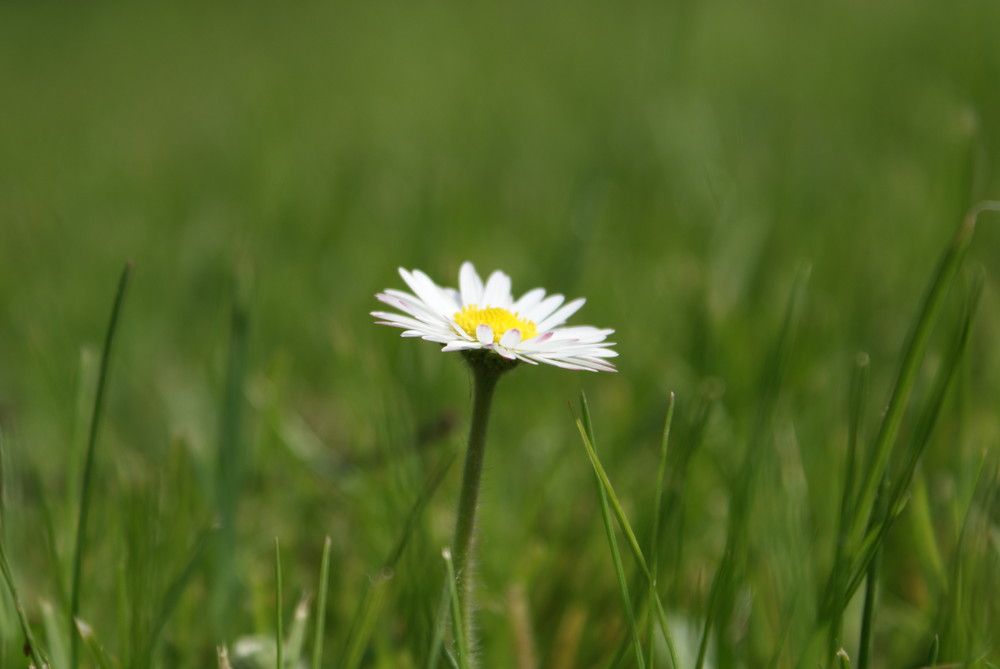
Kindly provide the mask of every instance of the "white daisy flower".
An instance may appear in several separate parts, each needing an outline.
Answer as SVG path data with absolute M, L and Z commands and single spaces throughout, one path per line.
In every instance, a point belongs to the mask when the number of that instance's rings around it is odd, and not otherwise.
M 611 348 L 615 344 L 604 340 L 615 331 L 587 326 L 561 327 L 586 301 L 582 298 L 565 303 L 562 295 L 547 295 L 542 288 L 534 288 L 515 300 L 512 295 L 510 276 L 495 270 L 484 284 L 471 262 L 465 262 L 459 271 L 459 289 L 437 286 L 423 271 L 399 269 L 400 275 L 414 293 L 391 289 L 376 295 L 378 300 L 404 313 L 372 312 L 380 324 L 404 328 L 403 337 L 416 337 L 443 344 L 443 352 L 488 349 L 510 361 L 522 361 L 532 364 L 544 363 L 569 369 L 596 371 L 617 371 L 609 359 L 619 355 Z

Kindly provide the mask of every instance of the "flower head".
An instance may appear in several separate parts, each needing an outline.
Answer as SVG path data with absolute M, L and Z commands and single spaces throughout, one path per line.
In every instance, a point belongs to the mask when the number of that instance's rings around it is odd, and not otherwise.
M 460 269 L 458 289 L 437 286 L 423 271 L 399 269 L 399 273 L 413 293 L 391 289 L 376 295 L 378 300 L 404 313 L 375 311 L 371 314 L 379 319 L 378 323 L 403 328 L 402 337 L 416 337 L 443 344 L 443 352 L 489 350 L 509 361 L 523 361 L 530 364 L 545 363 L 564 368 L 594 371 L 617 371 L 608 359 L 618 356 L 611 348 L 615 343 L 604 341 L 614 330 L 585 326 L 561 327 L 586 301 L 582 298 L 565 303 L 562 295 L 547 295 L 541 287 L 531 290 L 515 300 L 511 292 L 511 278 L 500 271 L 493 271 L 484 284 L 471 262 L 465 262 Z

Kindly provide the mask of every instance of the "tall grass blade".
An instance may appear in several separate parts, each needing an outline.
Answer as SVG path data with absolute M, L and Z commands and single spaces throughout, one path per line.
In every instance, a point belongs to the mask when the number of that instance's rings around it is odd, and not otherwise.
M 988 211 L 1000 212 L 1000 201 L 985 201 L 971 207 L 939 263 L 922 304 L 916 324 L 905 345 L 899 372 L 891 394 L 887 409 L 874 443 L 857 501 L 853 506 L 855 512 L 851 529 L 848 534 L 850 546 L 857 546 L 862 539 L 878 487 L 888 463 L 910 395 L 933 329 L 950 288 L 964 258 L 972 238 L 979 215 Z
M 649 602 L 655 602 L 658 597 L 658 582 L 660 527 L 661 520 L 660 515 L 665 479 L 667 457 L 675 404 L 675 394 L 670 392 L 667 413 L 661 443 L 660 455 L 657 472 L 653 522 L 651 536 L 650 559 L 650 576 L 648 580 L 649 590 L 648 594 Z M 655 652 L 653 616 L 649 616 L 649 624 L 647 635 L 649 642 L 649 650 L 648 663 L 651 669 L 655 666 Z M 676 649 L 672 636 L 666 630 L 664 633 L 672 668 L 679 669 Z
M 197 540 L 189 558 L 187 562 L 168 587 L 157 615 L 152 624 L 146 643 L 138 657 L 138 667 L 151 667 L 153 652 L 167 622 L 175 610 L 186 587 L 197 572 L 198 568 L 215 531 L 211 528 L 203 531 Z
M 101 669 L 112 669 L 112 664 L 104 651 L 103 647 L 97 639 L 90 625 L 81 620 L 77 619 L 74 622 L 80 636 L 84 642 Z
M 981 281 L 972 285 L 962 322 L 948 349 L 934 382 L 928 399 L 918 416 L 910 442 L 903 471 L 887 492 L 886 509 L 884 513 L 872 514 L 878 521 L 871 524 L 861 549 L 856 554 L 860 556 L 852 567 L 852 575 L 848 583 L 848 589 L 843 596 L 846 602 L 861 582 L 871 560 L 875 558 L 893 522 L 900 514 L 906 501 L 906 495 L 920 459 L 928 443 L 951 386 L 966 350 L 971 333 L 972 325 L 981 293 Z
M 844 582 L 847 577 L 849 563 L 846 556 L 849 523 L 853 513 L 852 505 L 857 475 L 858 455 L 861 427 L 863 425 L 870 381 L 870 357 L 866 354 L 860 353 L 856 356 L 849 394 L 849 419 L 848 448 L 845 466 L 844 481 L 838 520 L 838 532 L 831 580 L 825 596 L 825 603 L 830 620 L 829 627 L 828 656 L 842 659 L 838 653 L 842 648 L 843 642 L 842 638 L 843 612 L 848 602 L 843 598 Z
M 311 669 L 320 669 L 322 660 L 328 590 L 330 558 L 332 543 L 330 535 L 325 537 L 320 570 L 320 581 L 317 602 L 316 618 L 311 665 Z
M 859 669 L 868 669 L 871 664 L 874 634 L 874 629 L 878 592 L 878 583 L 881 563 L 882 545 L 880 542 L 867 569 L 865 592 L 861 625 L 861 630 L 857 660 Z M 888 477 L 885 478 L 873 512 L 872 525 L 885 521 L 884 517 L 889 507 L 887 498 L 888 488 Z
M 27 644 L 28 653 L 36 667 L 41 668 L 43 664 L 44 655 L 34 639 L 32 631 L 18 593 L 15 580 L 7 558 L 3 536 L 0 531 L 0 571 L 12 598 L 18 619 Z
M 284 638 L 282 604 L 283 600 L 281 559 L 279 539 L 276 537 L 274 542 L 275 550 L 275 597 L 276 627 L 276 669 L 282 669 L 284 664 L 283 657 L 283 648 Z
M 457 659 L 460 669 L 470 669 L 470 652 L 467 644 L 465 630 L 465 621 L 463 616 L 456 582 L 456 578 L 452 556 L 449 548 L 445 548 L 441 553 L 446 565 L 447 581 L 450 607 L 452 619 L 452 627 L 455 638 L 455 643 L 457 654 Z
M 589 456 L 592 452 L 591 460 L 598 490 L 603 522 L 621 595 L 638 667 L 645 669 L 645 663 L 637 624 L 632 607 L 632 603 L 612 521 L 607 488 L 611 486 L 596 457 L 596 452 L 593 446 L 593 429 L 590 415 L 585 396 L 581 391 L 581 403 L 582 421 L 577 421 L 578 428 L 581 432 Z M 630 541 L 639 554 L 638 544 L 632 534 Z M 623 512 L 619 518 L 624 518 Z M 650 578 L 647 570 L 647 578 Z
M 309 601 L 307 596 L 303 595 L 300 599 L 293 613 L 292 621 L 285 644 L 284 661 L 285 666 L 297 668 L 301 666 L 302 651 L 304 644 L 309 612 Z
M 220 527 L 212 557 L 214 564 L 213 593 L 213 620 L 216 638 L 229 638 L 235 616 L 229 613 L 233 606 L 236 589 L 234 556 L 236 552 L 236 519 L 240 503 L 242 483 L 247 462 L 242 433 L 242 416 L 244 408 L 244 392 L 248 351 L 249 317 L 246 303 L 247 279 L 239 274 L 235 280 L 233 303 L 231 307 L 229 349 L 219 429 L 216 469 L 216 500 Z
M 81 492 L 76 529 L 76 539 L 73 557 L 73 570 L 69 616 L 71 645 L 70 654 L 70 669 L 78 669 L 79 639 L 76 621 L 79 614 L 82 579 L 82 570 L 87 538 L 87 528 L 92 491 L 91 487 L 96 445 L 108 376 L 109 363 L 118 322 L 132 265 L 130 260 L 125 266 L 121 274 L 109 321 L 103 348 L 97 387 L 91 419 L 81 487 Z
M 605 500 L 614 511 L 620 529 L 626 537 L 628 545 L 648 585 L 652 584 L 654 579 L 634 532 L 625 515 L 623 508 L 601 463 L 589 435 L 593 433 L 592 426 L 588 427 L 590 419 L 590 415 L 585 396 L 581 392 L 581 401 L 583 421 L 577 419 L 577 426 L 599 485 L 605 496 Z M 665 639 L 672 639 L 664 608 L 657 592 L 652 590 L 654 596 L 651 602 L 659 625 Z
M 454 459 L 454 453 L 445 459 L 428 481 L 413 505 L 402 528 L 398 541 L 388 556 L 378 574 L 371 581 L 354 615 L 348 635 L 347 647 L 338 666 L 344 669 L 355 669 L 361 662 L 363 653 L 369 641 L 381 608 L 387 586 L 394 576 L 396 567 L 408 544 L 414 530 L 428 503 L 444 478 Z M 443 636 L 438 628 L 431 646 L 431 657 L 439 657 Z M 439 615 L 439 629 L 441 624 Z
M 796 275 L 786 306 L 782 325 L 777 338 L 766 359 L 762 370 L 757 411 L 754 425 L 748 439 L 743 461 L 730 500 L 725 549 L 713 583 L 702 641 L 705 642 L 715 624 L 725 624 L 734 609 L 738 597 L 737 590 L 742 583 L 746 560 L 749 553 L 747 533 L 749 526 L 749 516 L 758 480 L 765 464 L 774 459 L 767 442 L 773 432 L 773 421 L 791 350 L 795 331 L 802 309 L 810 269 L 803 266 Z M 718 644 L 720 665 L 731 666 L 739 650 L 729 644 Z M 704 653 L 699 651 L 699 663 L 704 661 Z
M 382 608 L 388 585 L 393 577 L 393 571 L 383 567 L 372 579 L 359 604 L 348 635 L 348 643 L 339 665 L 343 669 L 356 669 L 361 665 L 365 651 Z
M 218 669 L 232 669 L 231 665 L 228 658 L 228 652 L 225 646 L 217 646 L 217 655 Z

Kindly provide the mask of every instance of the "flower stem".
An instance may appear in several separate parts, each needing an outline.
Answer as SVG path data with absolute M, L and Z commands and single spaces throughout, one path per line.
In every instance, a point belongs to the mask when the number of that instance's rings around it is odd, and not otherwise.
M 466 356 L 473 374 L 473 409 L 452 549 L 457 592 L 459 596 L 461 615 L 465 628 L 465 638 L 469 639 L 471 616 L 470 598 L 471 594 L 470 564 L 475 526 L 475 520 L 490 409 L 496 384 L 503 372 L 514 365 L 498 364 L 489 358 L 504 360 L 490 351 L 490 357 L 471 355 Z

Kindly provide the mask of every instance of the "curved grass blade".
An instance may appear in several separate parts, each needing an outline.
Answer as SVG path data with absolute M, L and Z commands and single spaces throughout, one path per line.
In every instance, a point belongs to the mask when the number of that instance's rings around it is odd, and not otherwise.
M 87 646 L 94 658 L 97 662 L 100 669 L 112 669 L 112 664 L 106 654 L 102 646 L 97 639 L 90 625 L 81 620 L 77 619 L 73 621 L 81 638 Z
M 918 463 L 926 447 L 941 412 L 951 384 L 960 367 L 960 363 L 966 351 L 981 291 L 982 282 L 978 281 L 971 289 L 962 323 L 948 350 L 932 388 L 928 401 L 918 417 L 903 472 L 886 494 L 886 512 L 876 514 L 874 510 L 869 528 L 858 554 L 860 558 L 854 563 L 847 589 L 843 594 L 843 601 L 848 601 L 863 580 L 870 564 L 875 558 L 893 522 L 900 514 L 906 502 L 906 495 Z
M 641 669 L 645 669 L 645 663 L 639 635 L 638 627 L 634 614 L 623 565 L 618 547 L 611 516 L 608 489 L 610 484 L 598 460 L 593 445 L 593 429 L 585 396 L 581 391 L 581 408 L 583 419 L 576 422 L 580 430 L 594 470 L 598 490 L 603 522 L 619 587 L 623 601 L 623 605 L 632 640 L 637 666 Z M 634 551 L 642 555 L 634 536 L 629 528 L 628 535 Z M 616 508 L 620 521 L 625 518 L 619 504 Z M 652 580 L 647 567 L 646 570 L 647 579 Z M 645 560 L 641 561 L 645 568 Z
M 985 201 L 971 207 L 939 263 L 922 304 L 916 324 L 905 345 L 899 372 L 867 466 L 860 493 L 854 508 L 855 512 L 852 526 L 848 534 L 850 545 L 855 546 L 859 544 L 866 530 L 867 520 L 874 503 L 874 499 L 899 431 L 900 425 L 933 329 L 946 297 L 969 247 L 979 216 L 987 211 L 1000 212 L 1000 201 Z
M 620 529 L 627 538 L 627 542 L 639 567 L 648 584 L 653 582 L 653 577 L 634 533 L 611 483 L 598 457 L 588 434 L 588 429 L 582 421 L 576 420 L 577 425 L 599 484 L 616 516 Z M 654 592 L 652 603 L 660 629 L 666 639 L 672 640 L 672 636 L 663 606 L 658 594 Z M 586 403 L 586 399 L 581 392 L 581 401 L 584 419 L 589 425 L 590 415 Z
M 89 513 L 94 456 L 102 409 L 107 383 L 109 362 L 120 313 L 132 265 L 129 260 L 122 271 L 107 330 L 103 348 L 97 387 L 91 421 L 84 467 L 80 503 L 78 513 L 76 540 L 73 561 L 73 575 L 71 588 L 70 619 L 70 636 L 71 640 L 70 661 L 70 669 L 78 669 L 79 638 L 76 620 L 79 613 L 83 562 L 86 543 L 87 526 Z
M 658 597 L 658 585 L 657 580 L 659 561 L 660 514 L 666 470 L 666 465 L 670 434 L 673 418 L 675 403 L 675 396 L 672 391 L 669 396 L 667 413 L 661 442 L 660 457 L 657 471 L 656 488 L 654 506 L 654 514 L 650 553 L 650 572 L 648 597 L 650 602 L 656 601 Z M 668 631 L 663 631 L 673 669 L 678 669 L 679 666 L 674 641 Z M 651 669 L 654 665 L 654 655 L 655 647 L 654 640 L 653 617 L 650 615 L 647 636 L 649 640 L 649 651 L 648 662 Z
M 43 667 L 47 661 L 34 639 L 31 628 L 19 596 L 15 581 L 6 554 L 2 534 L 0 534 L 0 571 L 11 595 L 19 622 L 27 644 L 28 653 L 36 667 Z
M 379 572 L 372 580 L 359 605 L 348 634 L 348 644 L 339 666 L 343 669 L 356 669 L 360 664 L 362 657 L 381 609 L 388 583 L 392 580 L 397 565 L 427 504 L 443 480 L 454 459 L 453 454 L 448 457 L 429 480 L 412 507 L 401 532 L 398 542 L 387 558 Z M 441 641 L 438 637 L 440 630 L 436 630 L 431 654 L 440 653 Z
M 449 548 L 445 548 L 441 553 L 446 565 L 448 589 L 452 621 L 452 628 L 454 632 L 458 664 L 460 669 L 470 669 L 470 657 L 465 634 L 465 623 L 461 608 L 456 582 L 456 578 L 452 556 Z
M 184 590 L 195 574 L 199 566 L 214 533 L 214 529 L 210 528 L 202 532 L 195 544 L 187 563 L 170 584 L 165 595 L 157 617 L 152 625 L 145 645 L 139 657 L 140 666 L 152 666 L 152 654 L 166 624 L 177 605 Z
M 322 660 L 323 644 L 326 614 L 326 603 L 328 591 L 330 558 L 332 542 L 330 535 L 325 537 L 321 563 L 319 592 L 318 596 L 311 669 L 320 669 Z
M 275 547 L 275 575 L 276 601 L 275 605 L 276 609 L 276 669 L 283 669 L 283 626 L 282 603 L 283 594 L 282 591 L 282 576 L 280 546 L 279 539 L 275 537 L 274 545 Z

